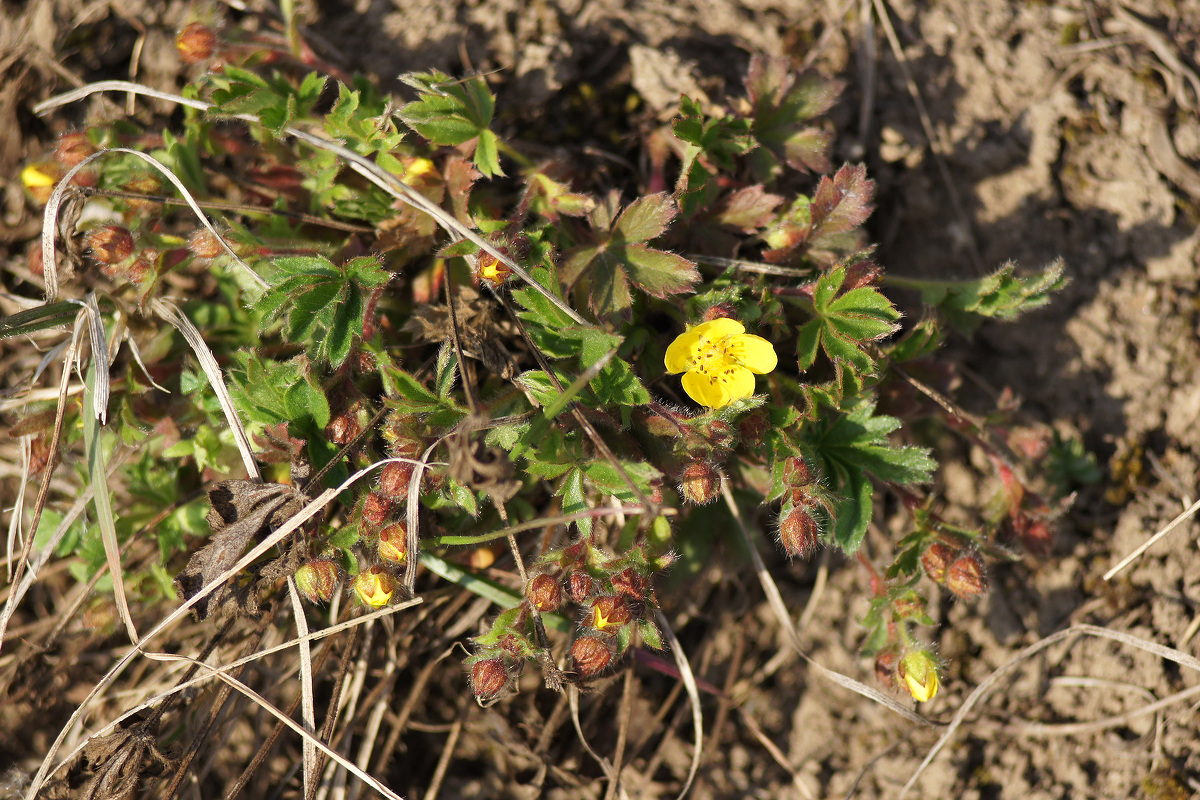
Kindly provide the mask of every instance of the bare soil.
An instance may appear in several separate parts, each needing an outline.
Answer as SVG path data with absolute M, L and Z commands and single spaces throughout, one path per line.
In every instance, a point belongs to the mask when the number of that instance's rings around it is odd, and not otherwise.
M 942 691 L 921 713 L 945 723 L 983 680 L 1040 639 L 1073 623 L 1089 623 L 1195 654 L 1200 615 L 1200 563 L 1194 522 L 1185 522 L 1109 582 L 1101 575 L 1194 501 L 1200 453 L 1200 273 L 1197 262 L 1200 212 L 1200 1 L 1161 2 L 956 0 L 885 2 L 898 50 L 868 2 L 789 0 L 688 0 L 662 5 L 615 0 L 496 0 L 489 2 L 347 0 L 316 3 L 306 22 L 329 60 L 397 91 L 396 75 L 414 69 L 492 71 L 504 124 L 527 140 L 562 136 L 569 105 L 583 83 L 599 89 L 596 115 L 634 90 L 648 115 L 668 107 L 681 93 L 718 100 L 736 94 L 751 52 L 783 57 L 842 78 L 848 85 L 835 111 L 836 161 L 864 161 L 878 186 L 871 232 L 890 275 L 975 278 L 1011 259 L 1031 269 L 1063 257 L 1072 282 L 1050 307 L 1012 324 L 986 324 L 972 340 L 954 339 L 949 357 L 966 366 L 954 400 L 979 415 L 1019 399 L 1021 423 L 1081 437 L 1107 473 L 1104 484 L 1083 490 L 1058 526 L 1051 556 L 995 567 L 988 596 L 974 605 L 940 598 L 933 635 L 948 666 Z M 920 778 L 913 796 L 968 798 L 1186 797 L 1200 789 L 1197 716 L 1186 697 L 1147 715 L 1133 712 L 1199 685 L 1196 672 L 1126 644 L 1080 635 L 1042 651 L 1003 674 Z M 707 697 L 704 763 L 691 798 L 897 797 L 941 732 L 915 726 L 867 700 L 827 683 L 788 650 L 751 577 L 717 564 L 696 579 L 691 605 L 669 610 L 701 679 L 733 693 L 736 705 Z M 36 0 L 25 6 L 5 1 L 0 17 L 0 184 L 5 192 L 0 242 L 10 260 L 24 259 L 39 219 L 20 196 L 19 164 L 40 153 L 67 122 L 34 119 L 29 106 L 75 82 L 129 76 L 173 91 L 186 79 L 170 48 L 184 5 Z M 406 681 L 429 680 L 386 772 L 393 788 L 422 798 L 449 737 L 458 736 L 440 794 L 452 798 L 537 797 L 538 763 L 529 756 L 557 700 L 531 680 L 522 695 L 485 711 L 470 705 L 456 655 L 428 675 L 412 664 Z M 873 664 L 857 655 L 868 580 L 856 565 L 827 555 L 776 567 L 776 577 L 797 616 L 820 584 L 820 596 L 802 637 L 813 660 L 869 683 Z M 630 687 L 633 728 L 625 753 L 624 786 L 630 797 L 673 798 L 687 771 L 691 735 L 689 715 L 670 678 L 639 668 Z M 0 758 L 30 771 L 65 718 L 60 707 L 42 715 L 36 703 L 0 708 Z M 606 786 L 568 723 L 556 731 L 543 798 L 600 797 Z M 946 507 L 974 508 L 998 489 L 984 455 L 966 449 L 939 477 Z M 601 696 L 584 697 L 583 720 L 593 747 L 611 754 L 624 682 L 616 679 Z M 77 703 L 106 665 L 81 650 L 52 692 Z M 244 725 L 228 738 L 229 763 L 214 772 L 236 776 L 252 747 Z M 879 548 L 891 522 L 883 517 L 868 548 Z M 129 58 L 145 30 L 136 66 Z M 619 153 L 620 141 L 596 142 Z

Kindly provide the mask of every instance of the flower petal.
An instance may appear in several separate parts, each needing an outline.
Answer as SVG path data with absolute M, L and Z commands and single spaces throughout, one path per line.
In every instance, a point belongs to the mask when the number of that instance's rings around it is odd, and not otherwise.
M 722 377 L 722 381 L 731 401 L 739 399 L 753 395 L 755 390 L 754 374 L 748 369 L 740 367 L 730 367 Z
M 714 379 L 697 372 L 689 372 L 683 375 L 682 382 L 683 388 L 692 399 L 704 406 L 716 409 L 727 405 L 731 399 L 730 395 L 720 380 Z
M 745 329 L 744 325 L 736 320 L 728 318 L 717 318 L 694 327 L 689 332 L 695 332 L 711 341 L 719 340 L 744 333 Z
M 697 328 L 691 328 L 678 336 L 667 349 L 664 361 L 668 373 L 673 374 L 686 371 L 689 366 L 689 362 L 701 340 L 702 335 Z
M 748 334 L 734 336 L 727 346 L 727 353 L 747 369 L 758 374 L 768 374 L 777 367 L 777 356 L 771 343 L 767 340 L 759 336 Z

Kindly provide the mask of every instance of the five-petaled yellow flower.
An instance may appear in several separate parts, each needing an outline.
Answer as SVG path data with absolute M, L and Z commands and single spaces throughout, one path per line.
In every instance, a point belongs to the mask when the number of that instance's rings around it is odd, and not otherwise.
M 699 403 L 710 408 L 717 409 L 754 393 L 754 375 L 772 372 L 777 364 L 777 356 L 770 342 L 758 336 L 745 333 L 745 328 L 738 320 L 719 318 L 692 327 L 676 338 L 666 351 L 665 366 L 670 374 L 683 372 L 682 385 L 687 394 Z

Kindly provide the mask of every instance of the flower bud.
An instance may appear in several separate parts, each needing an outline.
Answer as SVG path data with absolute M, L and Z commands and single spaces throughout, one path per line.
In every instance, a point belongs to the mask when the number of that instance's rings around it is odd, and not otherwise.
M 961 598 L 966 599 L 977 596 L 986 591 L 986 581 L 981 563 L 977 557 L 972 555 L 966 555 L 958 558 L 947 568 L 946 579 L 946 586 L 955 594 Z
M 892 601 L 893 612 L 898 620 L 908 620 L 925 616 L 926 601 L 914 591 L 909 591 Z
M 574 570 L 568 575 L 567 586 L 568 592 L 572 600 L 577 603 L 582 603 L 587 601 L 595 591 L 596 587 L 595 581 L 591 577 L 581 570 Z
M 907 653 L 900 662 L 898 669 L 898 673 L 905 683 L 913 698 L 919 702 L 926 702 L 934 697 L 939 687 L 939 682 L 937 662 L 928 650 L 914 650 Z
M 613 653 L 609 644 L 598 636 L 582 636 L 572 644 L 571 655 L 577 672 L 582 676 L 589 677 L 596 675 L 607 667 L 612 661 Z
M 470 684 L 477 701 L 481 703 L 486 703 L 496 699 L 508 684 L 510 676 L 502 658 L 497 657 L 477 661 L 471 666 Z
M 611 580 L 614 590 L 620 595 L 639 600 L 644 600 L 649 586 L 649 582 L 646 577 L 638 573 L 631 567 L 623 570 L 613 575 Z
M 362 425 L 358 418 L 358 415 L 354 409 L 348 409 L 333 416 L 325 428 L 325 432 L 330 441 L 339 446 L 347 445 L 357 437 L 362 431 Z
M 113 224 L 105 224 L 88 230 L 84 236 L 85 242 L 90 251 L 92 258 L 104 265 L 113 265 L 127 258 L 133 253 L 134 241 L 131 232 L 125 227 Z
M 65 133 L 59 136 L 55 150 L 55 158 L 59 163 L 68 168 L 78 165 L 97 151 L 83 131 Z
M 188 249 L 193 255 L 203 258 L 213 258 L 223 253 L 223 248 L 216 235 L 202 227 L 191 234 L 188 241 Z
M 182 61 L 187 64 L 198 64 L 212 57 L 216 50 L 219 42 L 216 33 L 208 26 L 199 22 L 191 22 L 179 31 L 176 38 L 176 47 Z
M 379 528 L 386 522 L 393 509 L 392 501 L 377 491 L 369 492 L 363 499 L 361 514 L 362 521 L 371 529 Z
M 1047 523 L 1041 520 L 1028 520 L 1023 524 L 1015 527 L 1022 543 L 1031 554 L 1043 558 L 1049 556 L 1052 551 L 1053 541 L 1053 531 Z
M 375 565 L 360 573 L 354 579 L 353 587 L 356 595 L 362 603 L 373 608 L 380 608 L 388 604 L 397 586 L 397 582 L 390 572 L 380 565 Z
M 743 417 L 738 424 L 738 433 L 742 440 L 751 447 L 756 447 L 762 444 L 763 439 L 770 427 L 769 414 L 759 407 Z
M 690 463 L 686 466 L 680 475 L 679 491 L 685 500 L 698 505 L 706 504 L 715 499 L 719 489 L 721 477 L 719 472 L 709 463 L 697 460 Z
M 927 575 L 935 582 L 942 583 L 946 580 L 947 569 L 957 555 L 956 551 L 945 543 L 935 542 L 928 547 L 921 557 L 921 562 Z
M 386 464 L 380 474 L 379 491 L 387 497 L 396 500 L 404 500 L 408 498 L 409 485 L 414 469 L 413 465 L 407 463 L 394 461 Z
M 810 485 L 814 482 L 814 478 L 804 458 L 797 456 L 787 458 L 784 462 L 782 473 L 782 480 L 785 485 L 791 487 L 805 487 Z
M 530 580 L 526 588 L 526 596 L 534 607 L 540 612 L 554 612 L 564 603 L 565 595 L 561 584 L 548 574 L 543 573 L 536 576 Z
M 137 194 L 150 195 L 159 195 L 162 190 L 162 182 L 157 176 L 146 173 L 132 177 L 124 186 L 125 191 Z M 126 198 L 126 202 L 131 210 L 155 213 L 161 210 L 162 205 L 159 201 L 140 198 Z
M 623 598 L 615 596 L 603 596 L 596 599 L 593 603 L 585 625 L 600 631 L 618 628 L 630 621 L 632 617 L 629 607 Z
M 407 549 L 407 528 L 403 522 L 396 522 L 382 528 L 379 533 L 377 548 L 378 555 L 384 561 L 395 564 L 405 564 Z
M 809 510 L 803 504 L 791 506 L 785 505 L 780 521 L 780 543 L 789 557 L 804 557 L 816 549 L 818 542 L 819 526 Z
M 725 302 L 718 302 L 708 308 L 703 315 L 703 322 L 711 321 L 715 319 L 724 318 L 737 319 L 738 315 L 737 310 L 731 303 Z
M 340 571 L 336 563 L 329 559 L 314 559 L 300 566 L 295 573 L 295 581 L 298 589 L 310 602 L 319 603 L 328 603 L 333 599 L 340 576 Z

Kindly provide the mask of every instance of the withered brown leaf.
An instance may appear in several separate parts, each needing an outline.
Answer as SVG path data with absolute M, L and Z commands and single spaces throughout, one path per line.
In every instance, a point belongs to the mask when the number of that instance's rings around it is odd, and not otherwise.
M 183 598 L 188 601 L 237 562 L 252 542 L 280 527 L 307 503 L 307 496 L 293 487 L 275 483 L 259 483 L 248 480 L 228 480 L 217 484 L 208 492 L 212 507 L 206 518 L 212 531 L 209 543 L 192 555 L 186 567 L 176 578 L 175 585 Z M 196 618 L 203 620 L 216 611 L 228 598 L 228 587 L 215 590 L 193 608 Z

